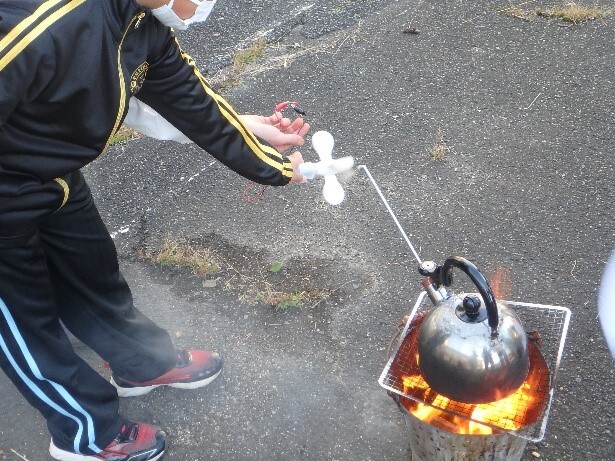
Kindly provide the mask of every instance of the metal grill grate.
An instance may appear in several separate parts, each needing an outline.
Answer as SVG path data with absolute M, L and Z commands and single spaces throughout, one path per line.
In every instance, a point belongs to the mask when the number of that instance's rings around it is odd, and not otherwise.
M 487 404 L 473 405 L 453 401 L 432 391 L 422 377 L 418 364 L 418 326 L 423 315 L 433 308 L 424 291 L 419 297 L 410 315 L 409 319 L 387 364 L 381 375 L 379 382 L 383 387 L 394 393 L 458 417 L 469 420 L 534 441 L 540 441 L 544 436 L 547 421 L 554 390 L 555 377 L 560 363 L 571 314 L 569 309 L 562 307 L 504 301 L 519 317 L 530 338 L 530 371 L 528 379 L 514 395 L 519 399 L 507 398 Z

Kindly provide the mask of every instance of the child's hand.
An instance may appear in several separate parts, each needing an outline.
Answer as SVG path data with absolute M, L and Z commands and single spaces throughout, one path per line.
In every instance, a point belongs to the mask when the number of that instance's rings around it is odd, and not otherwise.
M 299 173 L 299 165 L 305 162 L 304 161 L 302 155 L 299 151 L 296 151 L 287 157 L 291 162 L 293 169 L 293 175 L 289 184 L 297 184 L 306 183 L 307 179 L 303 175 Z
M 257 136 L 263 139 L 281 153 L 295 146 L 302 146 L 304 143 L 304 137 L 310 129 L 310 125 L 301 118 L 297 118 L 291 121 L 289 118 L 282 117 L 281 112 L 277 112 L 267 117 L 255 115 L 240 115 L 242 122 Z

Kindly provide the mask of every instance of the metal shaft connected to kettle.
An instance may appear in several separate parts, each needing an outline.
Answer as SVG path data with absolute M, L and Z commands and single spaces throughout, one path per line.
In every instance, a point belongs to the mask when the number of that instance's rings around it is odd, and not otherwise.
M 385 197 L 380 188 L 371 174 L 368 169 L 366 165 L 360 165 L 357 169 L 363 169 L 386 208 L 403 237 L 410 248 L 415 258 L 420 265 L 422 263 L 421 259 L 405 232 L 387 201 Z

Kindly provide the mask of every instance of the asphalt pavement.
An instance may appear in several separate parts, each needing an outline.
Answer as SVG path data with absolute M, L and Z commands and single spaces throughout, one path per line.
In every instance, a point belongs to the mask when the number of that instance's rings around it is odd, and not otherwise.
M 500 2 L 430 1 L 219 1 L 211 21 L 181 34 L 180 41 L 214 83 L 220 80 L 235 51 L 264 36 L 270 41 L 266 55 L 224 95 L 240 112 L 266 114 L 282 100 L 300 100 L 314 131 L 329 130 L 336 140 L 333 156 L 353 155 L 358 165 L 367 165 L 422 259 L 443 262 L 447 256 L 461 255 L 473 260 L 486 275 L 504 267 L 509 275 L 508 300 L 570 307 L 572 318 L 544 441 L 528 444 L 523 460 L 615 460 L 615 363 L 608 352 L 598 323 L 596 301 L 601 272 L 615 245 L 614 214 L 614 16 L 573 26 L 538 16 L 529 21 L 499 13 Z M 225 359 L 225 370 L 214 383 L 198 391 L 158 389 L 145 396 L 121 401 L 124 416 L 161 425 L 169 433 L 168 460 L 276 460 L 377 461 L 410 460 L 408 437 L 402 416 L 378 382 L 397 323 L 421 293 L 415 259 L 361 168 L 343 179 L 347 199 L 337 208 L 323 202 L 320 181 L 287 188 L 267 188 L 257 201 L 245 201 L 243 193 L 260 191 L 194 147 L 142 138 L 115 147 L 85 171 L 100 210 L 117 245 L 123 270 L 140 308 L 174 335 L 178 344 L 218 349 Z M 19 395 L 4 376 L 0 376 L 0 460 L 48 460 L 45 422 Z M 167 240 L 212 250 L 224 263 L 219 277 L 196 277 L 187 270 L 160 267 L 138 256 L 137 248 L 156 252 Z M 279 310 L 265 304 L 254 286 L 263 290 L 311 294 L 312 302 Z M 108 373 L 92 352 L 76 342 L 75 347 L 102 374 Z M 308 139 L 301 152 L 308 161 L 317 159 Z M 520 6 L 526 10 L 548 4 L 531 1 Z M 279 273 L 269 270 L 276 263 L 282 263 Z M 434 147 L 439 147 L 440 160 L 433 159 Z

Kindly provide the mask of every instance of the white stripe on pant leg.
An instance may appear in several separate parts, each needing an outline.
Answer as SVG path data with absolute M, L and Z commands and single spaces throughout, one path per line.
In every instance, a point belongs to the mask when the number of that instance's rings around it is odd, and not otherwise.
M 77 438 L 74 443 L 74 450 L 79 453 L 78 448 L 79 446 L 78 441 L 81 437 L 83 430 L 83 426 L 80 420 L 76 417 L 68 413 L 48 398 L 41 389 L 37 387 L 35 383 L 30 380 L 21 369 L 15 361 L 10 352 L 2 336 L 0 336 L 0 346 L 14 369 L 24 382 L 36 396 L 46 403 L 56 411 L 73 420 L 78 424 Z
M 72 408 L 83 415 L 87 421 L 88 443 L 88 448 L 97 453 L 103 451 L 94 444 L 95 435 L 93 421 L 91 417 L 68 392 L 64 387 L 42 376 L 40 371 L 26 345 L 24 340 L 19 331 L 15 322 L 3 300 L 0 297 L 0 309 L 17 343 L 33 374 L 38 380 L 45 381 L 51 384 L 56 390 Z M 77 416 L 70 414 L 50 399 L 21 369 L 10 352 L 7 345 L 0 335 L 0 346 L 15 370 L 27 386 L 38 398 L 63 415 L 75 421 L 78 425 L 78 429 L 74 443 L 74 449 L 76 453 L 81 453 L 79 449 L 80 441 L 83 434 L 83 424 Z

